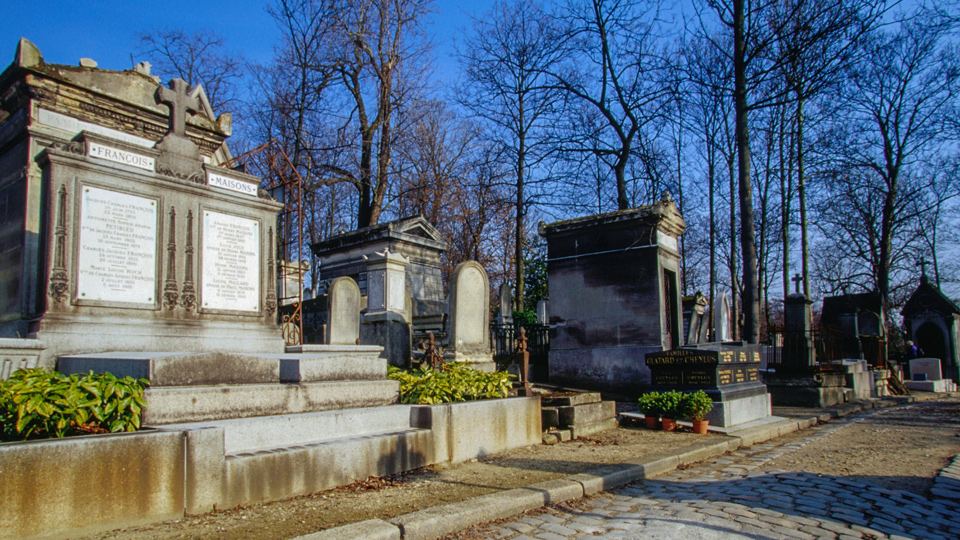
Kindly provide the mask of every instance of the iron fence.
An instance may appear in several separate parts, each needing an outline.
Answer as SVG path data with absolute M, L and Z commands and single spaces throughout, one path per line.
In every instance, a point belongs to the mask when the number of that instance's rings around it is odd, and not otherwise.
M 494 359 L 499 369 L 505 369 L 517 363 L 516 352 L 520 336 L 520 329 L 524 328 L 527 338 L 527 349 L 530 355 L 531 380 L 539 382 L 547 382 L 547 367 L 549 347 L 549 325 L 516 323 L 510 324 L 490 323 L 491 344 L 494 354 Z
M 837 328 L 826 326 L 819 326 L 806 331 L 787 330 L 777 325 L 768 329 L 768 344 L 771 348 L 768 363 L 769 367 L 780 370 L 791 369 L 829 370 L 844 359 L 857 358 L 864 358 L 872 368 L 883 369 L 887 368 L 887 352 L 886 341 L 877 336 L 869 335 L 860 335 L 858 340 L 848 338 Z M 806 352 L 811 347 L 815 353 L 815 365 L 808 368 L 803 365 Z

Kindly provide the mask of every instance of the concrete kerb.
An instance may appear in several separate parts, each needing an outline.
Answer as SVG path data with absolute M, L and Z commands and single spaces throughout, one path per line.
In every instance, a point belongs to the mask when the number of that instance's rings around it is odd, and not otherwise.
M 850 403 L 811 417 L 790 419 L 718 437 L 717 441 L 707 441 L 686 446 L 671 454 L 659 454 L 645 458 L 604 466 L 587 472 L 529 486 L 495 493 L 464 501 L 428 508 L 393 518 L 389 523 L 378 520 L 371 520 L 299 537 L 293 540 L 338 540 L 345 537 L 363 540 L 399 539 L 408 540 L 426 540 L 443 536 L 479 524 L 516 515 L 548 505 L 571 500 L 609 490 L 636 480 L 647 479 L 675 470 L 678 466 L 691 464 L 723 455 L 738 448 L 757 444 L 840 417 L 869 408 L 893 406 L 945 397 L 960 397 L 959 392 L 918 397 L 908 396 L 892 400 L 881 400 Z

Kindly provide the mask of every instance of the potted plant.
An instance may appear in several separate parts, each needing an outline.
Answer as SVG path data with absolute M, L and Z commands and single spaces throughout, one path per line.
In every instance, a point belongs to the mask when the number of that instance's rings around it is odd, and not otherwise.
M 680 392 L 672 390 L 659 395 L 659 404 L 661 417 L 661 426 L 664 431 L 674 431 L 676 428 L 676 419 L 682 415 L 681 407 L 684 395 Z
M 714 407 L 713 401 L 703 390 L 693 393 L 685 395 L 683 401 L 683 415 L 692 419 L 693 432 L 706 435 L 709 421 L 703 419 Z
M 646 392 L 639 399 L 639 409 L 643 412 L 647 428 L 652 429 L 656 429 L 659 425 L 660 410 L 658 401 L 659 401 L 660 392 Z

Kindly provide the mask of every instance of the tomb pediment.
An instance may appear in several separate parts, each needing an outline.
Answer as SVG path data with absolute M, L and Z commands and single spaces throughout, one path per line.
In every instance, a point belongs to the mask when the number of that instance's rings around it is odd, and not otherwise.
M 931 312 L 943 315 L 950 314 L 960 314 L 960 308 L 954 302 L 944 295 L 940 289 L 932 284 L 925 277 L 921 281 L 921 283 L 908 300 L 900 312 L 904 318 L 910 318 L 923 312 Z

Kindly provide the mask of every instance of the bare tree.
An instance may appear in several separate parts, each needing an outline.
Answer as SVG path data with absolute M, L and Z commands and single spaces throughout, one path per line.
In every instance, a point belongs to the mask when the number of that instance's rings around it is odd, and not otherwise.
M 189 33 L 179 29 L 161 29 L 137 34 L 139 43 L 138 54 L 147 57 L 153 64 L 158 74 L 164 78 L 181 78 L 191 85 L 201 84 L 214 111 L 234 110 L 239 106 L 236 89 L 244 76 L 244 62 L 239 56 L 225 51 L 225 42 L 218 34 L 205 30 Z
M 843 189 L 834 197 L 855 209 L 867 230 L 853 249 L 870 251 L 863 256 L 868 265 L 872 286 L 881 295 L 885 310 L 889 309 L 893 291 L 891 275 L 904 251 L 904 244 L 911 239 L 902 236 L 912 219 L 911 200 L 929 188 L 929 179 L 923 179 L 916 166 L 924 162 L 934 162 L 946 142 L 943 118 L 956 107 L 960 82 L 960 62 L 950 42 L 956 23 L 922 9 L 893 29 L 875 33 L 866 44 L 866 61 L 859 63 L 850 73 L 843 86 L 843 95 L 848 113 L 842 122 L 836 122 L 832 135 L 835 140 L 833 178 L 860 185 L 860 190 Z
M 563 50 L 564 63 L 547 71 L 552 87 L 564 92 L 576 107 L 596 112 L 601 122 L 589 123 L 580 122 L 578 116 L 573 116 L 561 146 L 567 153 L 596 155 L 612 172 L 616 183 L 617 209 L 626 209 L 636 204 L 629 196 L 627 173 L 637 150 L 637 142 L 643 128 L 659 116 L 669 94 L 669 87 L 663 83 L 667 62 L 662 52 L 660 2 L 641 0 L 569 0 L 558 16 L 564 25 Z
M 489 136 L 498 143 L 514 164 L 515 208 L 514 240 L 515 298 L 517 311 L 524 311 L 524 249 L 527 211 L 534 198 L 527 191 L 531 175 L 552 153 L 546 136 L 556 115 L 561 95 L 557 89 L 548 86 L 549 79 L 545 74 L 562 60 L 557 28 L 539 5 L 530 0 L 518 0 L 512 3 L 498 2 L 487 12 L 473 21 L 473 32 L 458 52 L 464 76 L 464 83 L 457 91 L 458 101 L 475 115 L 491 125 Z

